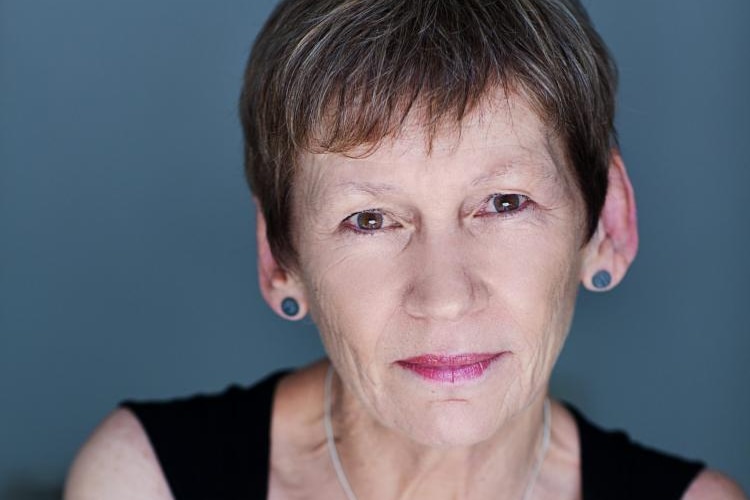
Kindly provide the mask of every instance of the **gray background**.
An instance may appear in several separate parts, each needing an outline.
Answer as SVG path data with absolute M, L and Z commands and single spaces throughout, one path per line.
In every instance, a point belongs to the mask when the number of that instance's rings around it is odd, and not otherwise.
M 242 69 L 252 40 L 274 1 L 202 1 L 0 0 L 0 498 L 54 498 L 76 449 L 99 420 L 123 397 L 162 397 L 221 389 L 231 382 L 250 383 L 275 368 L 298 365 L 322 354 L 312 325 L 278 320 L 262 302 L 256 283 L 252 209 L 241 171 L 241 140 L 235 107 Z M 607 295 L 582 294 L 571 337 L 555 372 L 554 392 L 578 405 L 604 427 L 623 427 L 642 442 L 703 460 L 733 475 L 750 491 L 750 362 L 749 168 L 747 159 L 750 134 L 750 3 L 746 0 L 587 0 L 592 16 L 616 56 L 622 72 L 619 124 L 624 152 L 638 196 L 642 242 L 639 256 L 622 286 Z

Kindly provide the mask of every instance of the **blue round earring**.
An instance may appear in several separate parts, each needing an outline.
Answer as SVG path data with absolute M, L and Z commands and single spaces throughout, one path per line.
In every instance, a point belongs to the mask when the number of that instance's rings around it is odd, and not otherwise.
M 293 317 L 297 315 L 300 309 L 298 301 L 295 298 L 287 297 L 282 300 L 281 307 L 284 314 L 289 317 Z
M 611 284 L 612 278 L 611 274 L 605 270 L 599 270 L 592 278 L 592 283 L 595 289 L 605 289 Z

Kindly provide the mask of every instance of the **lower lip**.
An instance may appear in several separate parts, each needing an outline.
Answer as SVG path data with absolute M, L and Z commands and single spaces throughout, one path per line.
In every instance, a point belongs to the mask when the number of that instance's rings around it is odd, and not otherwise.
M 398 361 L 398 365 L 416 374 L 424 379 L 437 382 L 452 384 L 474 380 L 482 377 L 488 368 L 501 357 L 503 353 L 485 354 L 451 356 L 442 356 L 430 355 Z

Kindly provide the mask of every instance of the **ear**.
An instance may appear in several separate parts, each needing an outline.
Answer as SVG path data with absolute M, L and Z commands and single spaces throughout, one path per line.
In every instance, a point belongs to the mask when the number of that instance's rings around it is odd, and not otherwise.
M 624 277 L 637 252 L 638 246 L 638 237 L 636 207 L 633 189 L 619 150 L 612 149 L 608 177 L 608 189 L 596 232 L 586 246 L 584 261 L 582 268 L 582 282 L 587 289 L 594 291 L 605 291 L 617 285 Z M 596 287 L 593 283 L 594 276 L 601 271 L 610 272 L 611 280 L 605 287 Z
M 284 319 L 295 320 L 302 319 L 307 313 L 307 303 L 301 281 L 291 272 L 283 268 L 273 255 L 268 239 L 266 222 L 259 201 L 254 197 L 256 208 L 256 234 L 258 261 L 258 276 L 260 289 L 263 297 L 272 310 Z M 294 299 L 299 307 L 296 313 L 291 315 L 285 313 L 282 304 L 287 299 Z

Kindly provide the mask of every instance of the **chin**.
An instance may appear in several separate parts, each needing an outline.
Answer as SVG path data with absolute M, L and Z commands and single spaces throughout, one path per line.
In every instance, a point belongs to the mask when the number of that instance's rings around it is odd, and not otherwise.
M 490 439 L 498 430 L 501 424 L 498 420 L 496 415 L 491 415 L 487 412 L 478 412 L 478 409 L 465 402 L 449 402 L 433 403 L 427 411 L 422 414 L 411 416 L 410 421 L 407 425 L 399 425 L 412 440 L 424 446 L 435 448 L 456 448 L 472 446 Z

